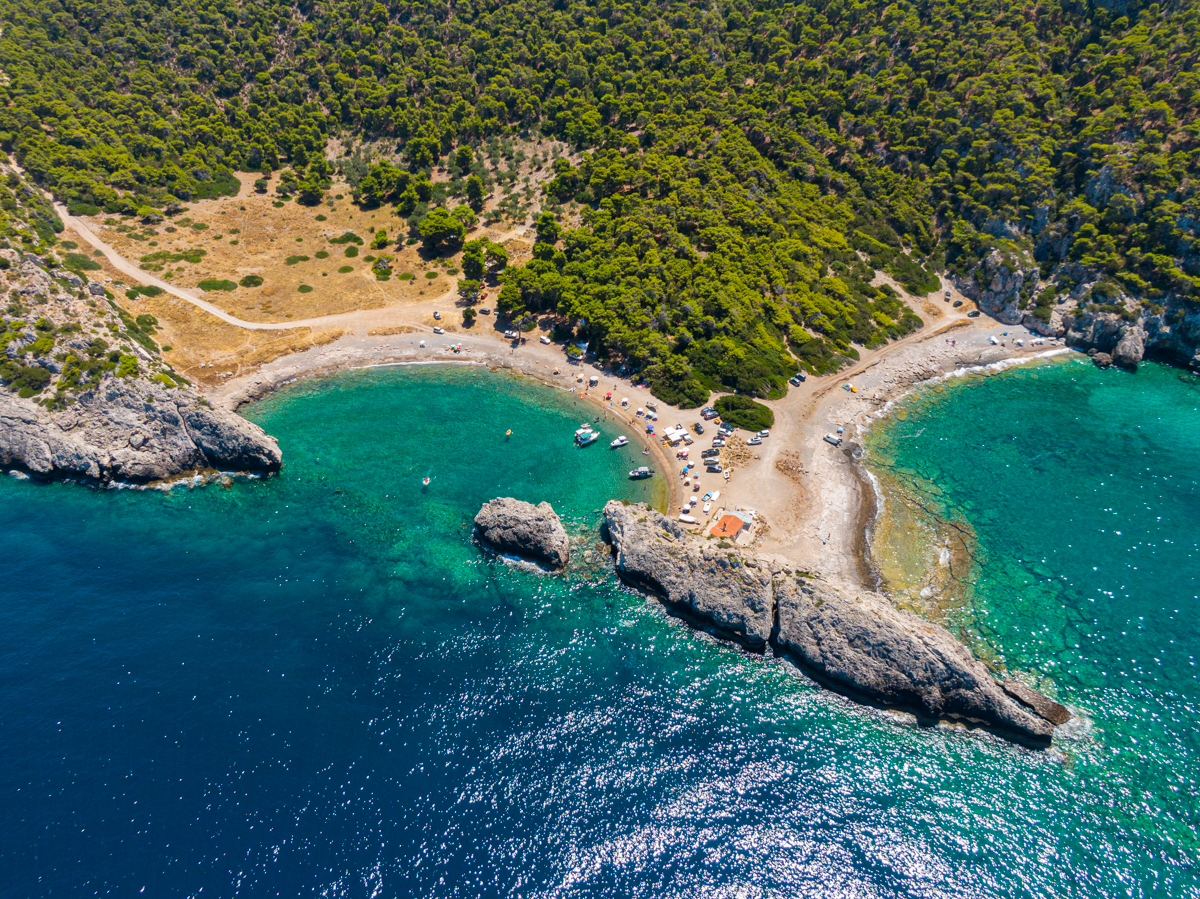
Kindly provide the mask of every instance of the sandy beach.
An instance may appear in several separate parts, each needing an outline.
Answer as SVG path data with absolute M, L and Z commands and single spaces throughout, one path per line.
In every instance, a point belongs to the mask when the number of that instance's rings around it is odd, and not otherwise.
M 754 510 L 760 522 L 754 544 L 764 554 L 777 556 L 845 587 L 878 586 L 878 573 L 870 566 L 866 533 L 876 508 L 875 491 L 864 468 L 855 459 L 862 432 L 883 414 L 888 404 L 923 381 L 1010 360 L 1031 359 L 1061 347 L 1061 343 L 985 318 L 968 318 L 966 307 L 942 310 L 922 331 L 863 355 L 855 365 L 827 377 L 811 377 L 781 400 L 765 402 L 775 413 L 775 427 L 747 464 L 735 469 L 729 479 L 700 470 L 700 493 L 721 490 L 720 508 Z M 699 419 L 698 410 L 682 410 L 655 399 L 648 391 L 590 362 L 570 363 L 560 346 L 539 343 L 536 332 L 517 347 L 489 328 L 438 335 L 419 325 L 406 334 L 349 334 L 329 344 L 280 358 L 208 390 L 213 401 L 233 410 L 297 379 L 347 369 L 388 365 L 452 363 L 477 364 L 536 378 L 551 387 L 578 395 L 582 421 L 598 417 L 627 422 L 631 446 L 650 448 L 653 467 L 669 486 L 668 514 L 677 515 L 686 496 L 679 473 L 683 465 L 659 440 L 646 438 L 644 421 L 633 412 L 650 402 L 658 406 L 658 432 L 675 423 L 690 427 Z M 822 438 L 843 428 L 843 444 L 836 448 Z M 708 445 L 711 429 L 692 446 L 695 456 Z M 586 386 L 593 375 L 600 383 L 591 391 Z M 623 397 L 630 401 L 625 410 L 618 403 Z

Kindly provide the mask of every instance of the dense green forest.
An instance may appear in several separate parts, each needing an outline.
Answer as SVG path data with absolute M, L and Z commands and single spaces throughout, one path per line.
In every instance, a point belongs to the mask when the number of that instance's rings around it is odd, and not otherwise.
M 544 202 L 550 211 L 583 208 L 582 227 L 565 229 L 543 219 L 534 262 L 504 272 L 503 305 L 517 315 L 551 310 L 570 317 L 580 341 L 644 368 L 662 397 L 697 404 L 718 384 L 747 393 L 777 395 L 797 361 L 819 372 L 920 324 L 891 291 L 868 284 L 878 269 L 917 295 L 937 287 L 936 270 L 965 274 L 987 253 L 1036 259 L 1054 290 L 1101 278 L 1105 298 L 1122 292 L 1150 305 L 1185 300 L 1200 293 L 1196 247 L 1200 16 L 1197 4 L 981 0 L 875 3 L 829 0 L 616 3 L 611 0 L 461 0 L 445 4 L 364 0 L 0 0 L 0 143 L 44 186 L 79 211 L 147 212 L 231 191 L 233 170 L 285 171 L 300 202 L 318 202 L 337 166 L 359 185 L 361 202 L 393 205 L 415 235 L 437 201 L 428 173 L 442 165 L 456 174 L 465 201 L 479 209 L 489 185 L 467 149 L 518 135 L 555 137 L 584 154 L 557 160 Z M 328 150 L 336 137 L 340 149 L 365 144 L 395 162 L 387 171 Z

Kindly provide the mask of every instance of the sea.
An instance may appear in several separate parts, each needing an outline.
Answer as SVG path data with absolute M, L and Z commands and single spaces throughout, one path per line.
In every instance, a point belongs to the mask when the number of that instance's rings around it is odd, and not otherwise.
M 918 501 L 929 526 L 913 528 L 921 555 L 951 522 L 962 524 L 959 570 L 929 609 L 996 665 L 1029 680 L 1078 712 L 1050 751 L 1036 752 L 954 726 L 925 727 L 822 691 L 786 660 L 752 655 L 687 627 L 614 580 L 596 529 L 608 498 L 665 503 L 665 477 L 630 482 L 641 451 L 608 449 L 618 424 L 601 420 L 602 441 L 581 450 L 570 439 L 595 408 L 535 382 L 471 367 L 376 368 L 296 383 L 245 411 L 280 441 L 286 464 L 280 476 L 169 490 L 103 489 L 0 478 L 0 896 L 657 897 L 1184 897 L 1200 895 L 1200 694 L 1195 657 L 1200 650 L 1200 381 L 1156 364 L 1132 373 L 1097 370 L 1073 357 L 922 387 L 866 434 L 866 463 L 880 475 L 885 504 Z M 508 566 L 471 543 L 471 517 L 494 495 L 552 502 L 574 536 L 576 565 L 563 577 Z

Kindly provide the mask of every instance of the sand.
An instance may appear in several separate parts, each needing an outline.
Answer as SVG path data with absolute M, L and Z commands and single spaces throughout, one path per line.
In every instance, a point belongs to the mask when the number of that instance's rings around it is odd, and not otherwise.
M 1033 347 L 1034 335 L 1022 327 L 1001 325 L 988 318 L 967 319 L 968 306 L 942 310 L 932 326 L 863 356 L 857 364 L 833 376 L 812 377 L 781 400 L 765 403 L 775 411 L 776 425 L 748 465 L 735 469 L 729 479 L 704 471 L 698 456 L 716 430 L 710 426 L 691 448 L 700 476 L 700 494 L 719 489 L 722 497 L 715 508 L 754 510 L 762 523 L 755 546 L 766 555 L 776 555 L 850 589 L 881 586 L 870 563 L 865 533 L 875 510 L 874 488 L 852 452 L 862 432 L 888 403 L 922 382 L 957 370 L 1017 358 L 1032 358 L 1062 345 L 1052 341 Z M 374 365 L 468 361 L 535 377 L 552 387 L 574 391 L 595 410 L 591 413 L 627 422 L 630 441 L 652 448 L 655 470 L 670 483 L 669 515 L 678 515 L 685 496 L 679 473 L 684 464 L 658 441 L 646 441 L 643 423 L 632 410 L 654 402 L 659 412 L 658 431 L 676 423 L 690 427 L 699 419 L 698 410 L 681 410 L 655 399 L 650 392 L 591 363 L 570 364 L 560 346 L 540 344 L 533 333 L 523 345 L 513 347 L 490 321 L 481 319 L 471 331 L 436 335 L 415 322 L 413 332 L 397 334 L 350 334 L 330 343 L 276 359 L 241 377 L 231 378 L 209 392 L 213 400 L 233 409 L 295 379 L 325 372 Z M 843 427 L 843 446 L 833 447 L 821 438 Z M 593 374 L 599 378 L 598 388 L 588 391 L 585 385 Z M 620 398 L 630 399 L 626 411 L 619 407 Z M 612 391 L 612 407 L 602 397 Z M 992 336 L 1004 344 L 990 344 Z

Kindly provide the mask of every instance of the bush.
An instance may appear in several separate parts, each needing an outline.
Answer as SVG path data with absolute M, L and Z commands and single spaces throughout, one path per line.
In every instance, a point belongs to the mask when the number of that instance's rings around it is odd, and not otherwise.
M 200 289 L 207 292 L 212 291 L 233 291 L 237 289 L 238 284 L 230 280 L 218 279 L 204 279 L 199 284 Z
M 398 275 L 398 279 L 404 281 L 413 280 L 415 276 L 411 273 L 407 272 L 403 272 Z
M 312 292 L 314 288 L 311 286 L 305 284 L 301 284 L 298 288 L 298 292 L 305 294 Z
M 353 267 L 349 265 L 345 265 L 337 269 L 338 273 L 349 273 L 353 271 Z
M 431 271 L 425 273 L 425 278 L 432 280 L 438 277 L 438 273 Z
M 718 398 L 714 404 L 724 421 L 738 428 L 755 432 L 774 426 L 774 414 L 769 408 L 748 397 L 735 395 L 728 395 Z
M 329 243 L 339 245 L 350 244 L 361 245 L 365 242 L 351 230 L 338 237 L 329 239 Z
M 354 245 L 351 245 L 345 248 L 344 255 L 348 258 L 353 258 L 358 256 L 359 252 L 358 247 Z
M 292 256 L 288 256 L 284 261 L 284 265 L 294 265 L 300 262 L 309 261 L 310 257 L 306 255 L 294 255 Z
M 247 275 L 241 279 L 239 283 L 242 287 L 249 288 L 257 287 L 263 285 L 263 277 L 256 275 Z
M 315 259 L 325 259 L 329 257 L 328 251 L 323 250 L 319 250 L 314 253 Z

